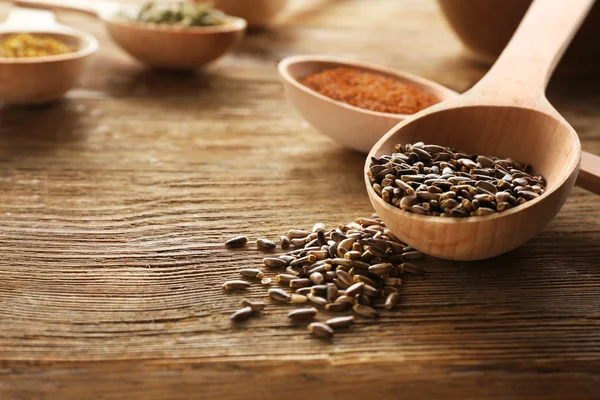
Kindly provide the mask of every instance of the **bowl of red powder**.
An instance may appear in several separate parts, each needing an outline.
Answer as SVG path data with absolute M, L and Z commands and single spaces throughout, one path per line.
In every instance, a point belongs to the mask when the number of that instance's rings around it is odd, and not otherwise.
M 417 76 L 376 65 L 321 56 L 294 56 L 282 60 L 278 66 L 288 98 L 304 119 L 320 132 L 332 138 L 348 148 L 367 153 L 377 141 L 391 128 L 406 118 L 430 106 L 457 95 L 457 93 L 436 83 Z

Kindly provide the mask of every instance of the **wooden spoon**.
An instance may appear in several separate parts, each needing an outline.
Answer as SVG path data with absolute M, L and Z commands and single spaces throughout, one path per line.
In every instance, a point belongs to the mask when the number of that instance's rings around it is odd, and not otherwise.
M 98 49 L 98 42 L 92 35 L 61 25 L 57 23 L 52 12 L 27 9 L 15 7 L 11 9 L 9 16 L 4 23 L 0 25 L 0 41 L 12 34 L 25 32 L 52 37 L 78 50 L 74 52 L 51 56 L 20 58 L 8 58 L 0 57 L 0 101 L 13 104 L 36 104 L 45 103 L 59 98 L 75 85 L 84 67 L 86 59 Z
M 443 101 L 457 96 L 457 93 L 437 83 L 414 75 L 377 65 L 325 56 L 294 56 L 285 58 L 279 63 L 278 70 L 283 81 L 285 90 L 289 99 L 298 112 L 318 131 L 332 138 L 348 148 L 362 152 L 367 153 L 384 133 L 408 117 L 410 115 L 377 112 L 355 107 L 320 94 L 299 83 L 298 79 L 317 72 L 327 69 L 344 67 L 377 74 L 412 84 L 430 92 Z
M 594 0 L 580 0 L 571 2 L 550 0 L 535 0 L 514 36 L 496 63 L 482 80 L 463 95 L 431 107 L 394 127 L 371 150 L 365 166 L 365 181 L 371 202 L 387 226 L 401 239 L 423 252 L 440 258 L 456 260 L 475 260 L 489 258 L 509 251 L 523 244 L 546 226 L 559 211 L 568 196 L 578 174 L 581 155 L 580 143 L 576 132 L 550 104 L 544 94 L 550 76 L 570 41 L 593 4 Z M 543 174 L 547 181 L 547 192 L 534 200 L 510 210 L 489 216 L 460 219 L 424 216 L 406 212 L 386 203 L 375 193 L 366 175 L 371 157 L 394 153 L 394 145 L 400 143 L 413 143 L 420 141 L 453 147 L 468 153 L 506 157 L 532 164 L 535 172 Z M 582 178 L 588 186 L 600 191 L 600 177 L 592 175 L 594 169 L 598 172 L 600 165 L 592 156 L 589 165 L 592 173 Z
M 235 17 L 229 17 L 229 22 L 223 25 L 215 26 L 182 28 L 162 25 L 131 22 L 122 13 L 134 13 L 138 6 L 121 4 L 109 1 L 89 0 L 15 0 L 14 3 L 39 8 L 63 9 L 81 12 L 95 16 L 103 20 L 110 35 L 126 52 L 139 61 L 152 67 L 170 69 L 189 69 L 202 66 L 217 59 L 226 53 L 238 40 L 242 38 L 247 25 L 245 20 Z

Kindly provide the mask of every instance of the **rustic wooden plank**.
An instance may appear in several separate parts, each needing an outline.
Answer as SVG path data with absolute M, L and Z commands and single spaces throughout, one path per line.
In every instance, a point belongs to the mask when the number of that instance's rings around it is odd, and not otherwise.
M 274 238 L 292 227 L 309 227 L 318 220 L 332 226 L 372 212 L 361 179 L 363 155 L 348 152 L 304 124 L 285 101 L 276 72 L 276 62 L 286 55 L 309 52 L 359 58 L 420 74 L 463 92 L 482 76 L 486 68 L 467 61 L 432 2 L 384 0 L 300 1 L 271 30 L 254 33 L 232 54 L 202 72 L 180 75 L 143 70 L 109 42 L 99 24 L 71 14 L 60 14 L 63 21 L 96 33 L 103 46 L 79 88 L 58 104 L 37 108 L 0 107 L 0 398 L 123 398 L 159 398 L 262 399 L 289 392 L 286 398 L 387 398 L 588 399 L 600 397 L 600 232 L 600 199 L 576 188 L 562 211 L 548 228 L 523 247 L 497 259 L 475 263 L 427 262 L 428 275 L 407 280 L 398 312 L 385 313 L 376 324 L 363 320 L 329 344 L 310 339 L 303 328 L 289 326 L 285 316 L 289 307 L 271 306 L 265 315 L 236 327 L 227 318 L 242 296 L 222 293 L 219 285 L 243 266 L 257 265 L 263 254 L 254 249 L 225 250 L 222 241 L 239 233 Z M 585 149 L 600 154 L 599 82 L 594 76 L 554 78 L 548 97 L 580 133 Z M 265 290 L 254 285 L 246 297 L 263 298 Z

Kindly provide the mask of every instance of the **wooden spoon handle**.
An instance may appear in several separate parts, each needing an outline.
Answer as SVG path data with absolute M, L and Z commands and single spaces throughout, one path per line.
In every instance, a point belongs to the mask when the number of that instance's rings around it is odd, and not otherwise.
M 492 103 L 497 101 L 499 105 L 510 105 L 537 108 L 542 105 L 546 106 L 545 90 L 549 80 L 557 64 L 591 8 L 595 0 L 574 0 L 570 1 L 554 0 L 535 0 L 530 7 L 509 43 L 493 66 L 482 80 L 471 89 L 480 98 L 491 99 Z
M 119 4 L 109 1 L 87 0 L 13 0 L 13 3 L 17 5 L 28 7 L 55 10 L 53 9 L 75 11 L 107 19 L 119 9 Z
M 581 168 L 576 183 L 579 186 L 596 194 L 600 194 L 600 157 L 586 152 L 582 152 L 581 163 Z

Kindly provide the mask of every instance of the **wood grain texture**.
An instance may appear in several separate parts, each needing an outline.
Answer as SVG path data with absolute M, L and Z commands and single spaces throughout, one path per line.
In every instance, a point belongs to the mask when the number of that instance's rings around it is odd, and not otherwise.
M 302 122 L 285 100 L 275 63 L 289 54 L 322 53 L 343 57 L 353 57 L 416 73 L 462 93 L 486 72 L 465 57 L 432 1 L 377 0 L 325 1 L 298 1 L 276 21 L 274 28 L 249 35 L 236 51 L 203 71 L 189 74 L 164 74 L 143 69 L 109 42 L 100 24 L 73 14 L 60 13 L 60 21 L 93 32 L 103 43 L 79 89 L 70 92 L 64 101 L 44 108 L 0 107 L 0 399 L 210 399 L 325 398 L 598 399 L 600 392 L 600 198 L 576 187 L 553 223 L 524 246 L 497 259 L 476 263 L 429 261 L 427 276 L 410 279 L 403 288 L 400 310 L 384 314 L 375 325 L 363 320 L 328 344 L 307 337 L 304 328 L 291 327 L 284 316 L 290 308 L 272 306 L 264 316 L 233 327 L 227 318 L 242 296 L 222 293 L 219 285 L 243 266 L 256 266 L 263 255 L 251 247 L 236 251 L 223 249 L 224 240 L 239 233 L 274 238 L 292 227 L 309 227 L 318 220 L 332 226 L 372 212 L 362 179 L 363 156 L 346 151 Z M 597 77 L 557 76 L 550 84 L 549 99 L 580 134 L 584 149 L 600 155 L 600 82 Z M 263 298 L 265 290 L 254 285 L 246 297 Z

